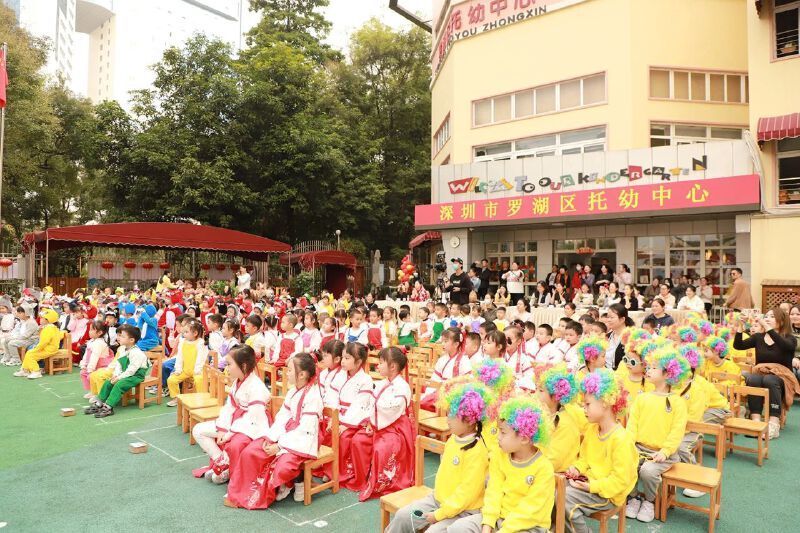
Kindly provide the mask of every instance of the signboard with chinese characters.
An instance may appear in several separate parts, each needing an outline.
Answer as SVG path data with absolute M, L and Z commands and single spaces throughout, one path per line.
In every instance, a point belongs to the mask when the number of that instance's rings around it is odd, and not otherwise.
M 454 227 L 473 227 L 506 224 L 549 222 L 565 220 L 613 218 L 677 214 L 689 214 L 693 211 L 704 212 L 744 211 L 758 209 L 760 202 L 760 187 L 758 174 L 750 174 L 715 179 L 671 182 L 643 185 L 634 185 L 596 190 L 563 191 L 544 194 L 494 199 L 459 201 L 415 206 L 415 226 L 419 229 Z
M 432 52 L 431 61 L 434 76 L 437 74 L 453 43 L 489 31 L 501 28 L 539 16 L 543 15 L 556 10 L 587 1 L 585 0 L 471 0 L 459 2 L 452 0 L 448 15 L 441 24 L 441 29 L 436 35 Z

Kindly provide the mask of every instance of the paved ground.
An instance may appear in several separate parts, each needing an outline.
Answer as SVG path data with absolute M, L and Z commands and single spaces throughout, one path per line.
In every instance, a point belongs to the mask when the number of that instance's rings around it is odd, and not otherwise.
M 65 419 L 59 413 L 62 406 L 80 408 L 85 402 L 77 373 L 44 378 L 33 382 L 12 377 L 13 368 L 0 367 L 0 487 L 0 529 L 23 532 L 194 531 L 207 531 L 234 528 L 243 531 L 307 530 L 375 532 L 379 526 L 378 501 L 359 503 L 355 494 L 343 489 L 338 494 L 322 493 L 307 507 L 288 499 L 263 512 L 227 509 L 221 504 L 225 489 L 191 477 L 191 470 L 206 462 L 200 448 L 188 445 L 188 438 L 175 424 L 174 408 L 151 405 L 143 410 L 133 407 L 118 409 L 117 415 L 101 420 L 79 414 Z M 780 439 L 774 442 L 770 457 L 760 469 L 751 455 L 736 454 L 725 460 L 722 518 L 717 523 L 718 532 L 771 531 L 793 531 L 797 525 L 791 508 L 796 500 L 800 470 L 796 454 L 800 447 L 797 413 L 793 411 Z M 666 524 L 657 522 L 647 525 L 628 520 L 629 532 L 657 531 L 700 532 L 708 528 L 704 515 L 673 509 Z M 142 439 L 151 444 L 149 453 L 137 455 L 128 453 L 128 443 Z M 438 458 L 430 456 L 426 475 L 430 484 Z

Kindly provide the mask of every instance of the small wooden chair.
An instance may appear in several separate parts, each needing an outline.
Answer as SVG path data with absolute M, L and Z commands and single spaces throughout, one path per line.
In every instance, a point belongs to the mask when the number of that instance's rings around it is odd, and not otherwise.
M 556 485 L 555 510 L 554 533 L 564 533 L 566 525 L 566 490 L 568 482 L 564 475 L 560 473 L 556 473 L 555 477 Z M 600 533 L 608 533 L 608 527 L 609 521 L 613 516 L 618 515 L 618 520 L 617 527 L 618 533 L 624 533 L 626 529 L 626 504 L 624 503 L 620 506 L 612 509 L 595 512 L 588 517 L 599 522 L 599 529 Z
M 68 331 L 64 331 L 58 351 L 53 355 L 44 360 L 44 369 L 47 374 L 52 376 L 57 372 L 65 372 L 72 373 L 73 369 L 71 344 L 71 336 Z
M 189 441 L 190 445 L 196 444 L 193 435 L 193 427 L 199 423 L 214 420 L 218 417 L 227 397 L 226 385 L 230 378 L 216 368 L 209 372 L 210 381 L 209 386 L 210 393 L 217 401 L 216 405 L 203 408 L 194 409 L 189 412 Z
M 325 407 L 322 414 L 331 420 L 331 432 L 332 438 L 331 447 L 323 446 L 319 446 L 318 456 L 316 459 L 308 460 L 303 463 L 304 478 L 304 505 L 310 505 L 312 495 L 316 494 L 330 488 L 334 494 L 339 492 L 339 410 Z M 328 463 L 331 463 L 332 472 L 331 479 L 326 482 L 318 483 L 314 482 L 312 472 L 317 469 Z
M 715 442 L 716 468 L 712 468 L 684 463 L 676 463 L 668 470 L 662 474 L 662 482 L 658 497 L 660 501 L 659 508 L 661 522 L 666 522 L 668 508 L 677 507 L 701 512 L 707 514 L 709 518 L 708 533 L 713 533 L 715 526 L 715 521 L 719 518 L 721 506 L 721 488 L 724 451 L 725 429 L 722 425 L 694 422 L 687 422 L 687 430 L 703 434 L 715 434 Z M 703 507 L 678 500 L 676 496 L 678 487 L 693 489 L 709 494 L 709 507 Z
M 270 381 L 269 389 L 272 395 L 276 396 L 282 393 L 284 397 L 289 387 L 282 383 L 285 379 L 285 373 L 282 369 L 286 367 L 279 368 L 272 364 L 262 360 L 257 365 L 257 371 L 262 380 L 264 380 L 268 374 Z M 281 390 L 278 389 L 279 385 Z
M 426 450 L 442 455 L 444 451 L 444 443 L 418 434 L 416 441 L 415 452 L 415 485 L 397 492 L 385 495 L 380 498 L 381 526 L 381 532 L 389 525 L 390 515 L 395 513 L 401 508 L 432 493 L 433 489 L 424 485 L 424 454 Z
M 154 402 L 160 405 L 163 397 L 162 376 L 163 350 L 154 349 L 146 352 L 146 354 L 151 363 L 152 367 L 155 371 L 155 377 L 150 371 L 143 381 L 133 389 L 125 392 L 121 400 L 121 406 L 127 406 L 132 398 L 136 401 L 140 409 L 144 409 L 145 405 Z M 155 395 L 148 397 L 146 389 L 152 386 L 157 386 L 157 391 Z
M 709 381 L 713 383 L 720 383 L 731 382 L 735 384 L 742 384 L 742 376 L 738 374 L 734 374 L 723 372 L 714 372 L 709 374 Z
M 431 416 L 421 418 L 421 413 L 427 412 L 420 409 L 420 402 L 424 392 L 428 386 L 440 391 L 442 384 L 441 382 L 429 381 L 423 378 L 417 378 L 418 386 L 416 396 L 414 403 L 414 411 L 418 434 L 433 434 L 440 442 L 445 442 L 451 433 L 450 429 L 447 422 L 447 417 L 439 410 Z
M 769 457 L 769 389 L 740 385 L 730 386 L 730 403 L 734 416 L 726 420 L 724 424 L 726 439 L 725 453 L 737 450 L 756 454 L 758 467 L 763 465 L 763 459 Z M 758 421 L 739 417 L 740 411 L 748 396 L 759 396 L 763 399 L 762 420 Z M 735 444 L 734 439 L 736 435 L 742 435 L 756 437 L 757 444 L 756 448 Z
M 214 406 L 218 400 L 208 392 L 197 392 L 195 393 L 184 393 L 180 394 L 176 397 L 177 403 L 176 409 L 177 425 L 181 426 L 183 433 L 189 432 L 189 414 L 191 410 Z M 210 384 L 212 380 L 209 377 L 210 366 L 206 365 L 203 368 L 204 377 L 205 382 Z

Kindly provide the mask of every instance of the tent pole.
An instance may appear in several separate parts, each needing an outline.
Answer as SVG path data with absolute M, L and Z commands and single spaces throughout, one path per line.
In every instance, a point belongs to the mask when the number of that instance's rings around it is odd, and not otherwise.
M 270 255 L 268 252 L 267 256 L 266 269 L 266 284 L 265 282 L 266 287 L 270 287 L 269 276 L 269 267 Z
M 45 270 L 45 287 L 48 283 L 49 275 L 49 239 L 47 233 L 46 234 L 46 247 Z

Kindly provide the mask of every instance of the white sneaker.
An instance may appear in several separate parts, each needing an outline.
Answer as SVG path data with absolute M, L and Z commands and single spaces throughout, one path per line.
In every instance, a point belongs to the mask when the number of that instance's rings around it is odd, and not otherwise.
M 294 483 L 294 493 L 293 497 L 295 502 L 304 502 L 304 482 Z
M 203 478 L 207 480 L 212 480 L 213 475 L 214 473 L 212 469 L 208 469 L 203 475 Z
M 38 379 L 42 377 L 42 373 L 38 371 L 34 372 L 31 372 L 27 377 L 27 379 Z
M 685 488 L 682 492 L 684 496 L 691 498 L 698 498 L 706 495 L 707 493 L 700 491 L 688 488 Z
M 14 373 L 13 375 L 16 377 L 27 377 L 31 374 L 26 370 L 20 369 L 20 370 Z
M 638 513 L 636 517 L 637 520 L 644 523 L 648 523 L 653 521 L 655 517 L 654 503 L 644 500 L 646 501 L 642 501 L 641 506 Z
M 230 473 L 229 469 L 225 469 L 221 474 L 217 475 L 216 473 L 212 473 L 211 479 L 212 483 L 217 484 L 223 484 L 228 482 L 230 477 Z
M 284 484 L 277 489 L 276 494 L 276 501 L 280 501 L 284 499 L 288 496 L 292 489 L 288 486 Z
M 626 511 L 626 517 L 628 518 L 635 519 L 637 516 L 641 507 L 641 500 L 637 498 L 631 498 L 627 500 Z
M 780 423 L 770 421 L 768 425 L 768 438 L 771 440 L 779 438 L 780 434 Z
M 176 407 L 178 402 L 177 403 L 177 399 L 174 399 L 172 400 L 166 404 L 169 407 Z

